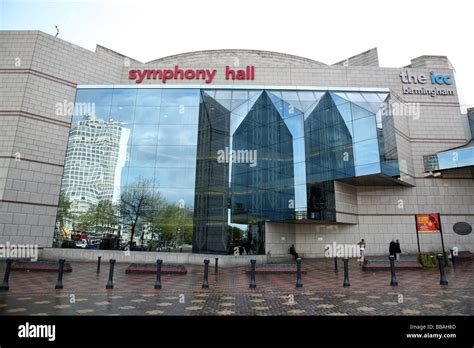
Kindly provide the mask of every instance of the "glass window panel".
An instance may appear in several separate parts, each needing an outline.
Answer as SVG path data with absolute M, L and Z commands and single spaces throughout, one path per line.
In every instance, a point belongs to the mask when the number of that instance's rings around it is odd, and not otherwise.
M 294 185 L 304 185 L 306 182 L 306 167 L 305 162 L 299 162 L 294 165 Z
M 191 209 L 192 211 L 194 204 L 194 189 L 188 189 L 166 188 L 158 187 L 157 191 L 161 194 L 166 201 L 171 204 L 179 204 L 180 200 L 184 201 L 185 208 Z
M 160 124 L 198 124 L 199 114 L 199 107 L 186 106 L 182 105 L 183 106 L 163 107 L 161 108 L 160 119 Z
M 162 89 L 139 89 L 138 88 L 136 105 L 139 106 L 160 106 L 161 102 L 161 97 Z
M 161 106 L 178 106 L 182 105 L 187 106 L 199 106 L 200 100 L 200 94 L 198 89 L 163 89 L 162 93 L 162 97 Z
M 337 104 L 337 108 L 341 116 L 343 121 L 347 124 L 352 120 L 351 108 L 351 104 L 349 102 L 345 102 L 343 103 Z
M 157 158 L 156 167 L 196 167 L 196 156 L 197 146 L 159 146 L 157 152 Z
M 245 115 L 239 115 L 235 113 L 233 113 L 231 114 L 230 127 L 230 134 L 233 135 L 240 125 L 245 118 Z
M 155 171 L 155 179 L 159 188 L 194 188 L 195 182 L 195 168 L 157 168 Z
M 135 124 L 133 128 L 132 139 L 132 145 L 157 145 L 158 139 L 158 125 L 145 125 Z
M 120 186 L 126 186 L 128 183 L 128 181 L 129 167 L 123 167 L 121 170 L 120 174 L 120 178 L 118 180 L 118 184 L 119 182 Z
M 197 125 L 188 125 L 187 127 L 183 127 L 178 125 L 160 125 L 159 130 L 158 145 L 197 145 Z
M 128 106 L 114 106 L 112 107 L 111 108 L 110 115 L 110 119 L 123 121 L 125 124 L 129 124 L 133 123 L 134 119 L 134 107 Z
M 356 93 L 352 92 L 350 93 L 346 93 L 347 98 L 352 102 L 365 102 L 365 100 L 361 93 Z
M 98 106 L 111 105 L 112 99 L 113 89 L 78 89 L 77 92 L 75 102 L 78 103 L 93 103 L 96 107 Z
M 146 180 L 146 182 L 151 186 L 149 187 L 154 187 L 155 185 L 155 181 L 154 176 L 155 168 L 141 167 L 130 167 L 128 173 L 128 177 L 127 184 L 128 186 L 137 184 L 138 182 Z
M 336 105 L 338 105 L 348 103 L 348 98 L 345 93 L 337 92 L 333 93 L 330 93 L 332 99 Z
M 474 165 L 474 148 L 464 148 L 466 149 L 461 149 L 457 151 L 452 151 L 458 154 L 458 161 L 457 166 L 461 167 L 462 166 L 469 166 Z
M 136 102 L 137 93 L 137 89 L 114 89 L 112 99 L 112 105 L 130 106 L 134 106 Z
M 299 102 L 299 98 L 297 92 L 295 91 L 281 91 L 283 100 L 289 103 L 295 102 Z
M 372 117 L 365 117 L 367 118 L 358 119 L 353 121 L 353 127 L 354 131 L 353 136 L 354 142 L 357 142 L 373 138 L 376 138 L 377 135 L 375 119 Z
M 389 94 L 387 93 L 376 93 L 377 96 L 381 102 L 384 102 Z
M 232 93 L 232 99 L 235 100 L 245 100 L 249 99 L 249 95 L 248 91 L 237 90 L 233 90 Z
M 294 139 L 295 138 L 299 138 L 304 136 L 304 129 L 303 118 L 302 114 L 298 114 L 298 115 L 291 117 L 285 118 L 284 121 L 290 132 Z
M 354 144 L 355 162 L 356 166 L 375 163 L 379 162 L 379 156 L 378 143 L 377 139 L 367 140 L 368 141 L 359 142 Z
M 216 92 L 215 99 L 220 100 L 218 99 L 228 100 L 232 99 L 231 94 L 232 96 L 232 91 L 230 90 L 217 90 Z
M 351 107 L 352 119 L 355 120 L 361 118 L 370 117 L 368 116 L 373 116 L 373 113 L 372 113 L 365 109 L 353 103 L 351 103 Z
M 377 94 L 378 93 L 362 93 L 363 96 L 367 102 L 381 103 L 380 102 L 380 100 Z
M 128 165 L 131 167 L 155 167 L 156 163 L 156 156 L 157 146 L 131 146 L 130 150 L 129 161 Z
M 160 108 L 155 106 L 144 106 L 138 107 L 138 105 L 135 109 L 135 123 L 138 124 L 158 124 L 159 122 Z
M 357 176 L 361 176 L 366 175 L 375 174 L 380 172 L 380 163 L 373 163 L 368 165 L 356 166 L 355 169 L 355 175 Z
M 293 139 L 293 154 L 294 162 L 296 163 L 305 161 L 305 143 L 304 138 Z
M 284 113 L 284 104 L 286 105 L 286 109 L 288 107 L 286 103 L 284 103 L 281 99 L 276 97 L 276 96 L 271 93 L 268 93 L 270 99 L 273 105 L 278 111 L 281 114 L 279 115 L 283 115 Z
M 298 93 L 297 91 L 300 100 L 303 101 L 314 101 L 316 100 L 314 95 L 313 92 L 309 91 L 299 91 Z
M 293 117 L 297 115 L 302 115 L 303 113 L 301 109 L 302 109 L 300 105 L 293 104 L 289 104 L 285 102 L 283 102 L 283 118 Z
M 306 185 L 296 185 L 295 188 L 295 206 L 296 210 L 306 210 L 307 205 L 306 190 Z

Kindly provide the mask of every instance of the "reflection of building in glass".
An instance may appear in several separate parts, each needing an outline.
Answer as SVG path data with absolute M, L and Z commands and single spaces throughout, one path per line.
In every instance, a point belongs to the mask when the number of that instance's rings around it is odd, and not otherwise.
M 120 187 L 120 176 L 116 176 L 120 171 L 120 163 L 124 164 L 124 143 L 123 138 L 128 138 L 128 130 L 122 128 L 120 121 L 103 120 L 87 115 L 71 127 L 68 144 L 66 160 L 62 185 L 62 191 L 68 199 L 72 201 L 74 211 L 83 212 L 87 210 L 89 206 L 95 205 L 102 200 L 112 201 L 118 197 L 116 187 Z
M 154 216 L 153 229 L 171 237 L 179 235 L 180 224 L 162 207 L 186 206 L 192 217 L 192 250 L 198 253 L 227 254 L 242 246 L 250 253 L 265 254 L 266 223 L 300 220 L 329 223 L 340 222 L 337 212 L 339 201 L 336 181 L 353 183 L 394 181 L 399 176 L 397 143 L 394 138 L 392 117 L 379 113 L 380 105 L 389 98 L 388 90 L 374 92 L 314 90 L 247 89 L 243 87 L 232 89 L 160 88 L 138 89 L 130 88 L 79 90 L 77 97 L 81 101 L 98 103 L 96 108 L 116 121 L 87 116 L 71 128 L 62 190 L 74 203 L 74 210 L 82 211 L 104 199 L 118 201 L 122 187 L 133 185 L 143 180 L 149 185 L 148 189 L 163 197 L 163 205 L 154 207 L 139 219 L 147 223 L 150 216 Z M 255 154 L 254 162 L 228 159 L 224 161 L 218 159 L 221 151 Z M 141 237 L 139 228 L 135 238 Z M 123 236 L 129 228 L 124 226 Z

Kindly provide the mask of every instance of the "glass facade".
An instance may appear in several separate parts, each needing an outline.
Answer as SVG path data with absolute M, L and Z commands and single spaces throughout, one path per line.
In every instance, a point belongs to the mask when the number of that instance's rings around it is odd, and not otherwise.
M 223 254 L 239 253 L 265 254 L 265 221 L 308 220 L 336 222 L 334 181 L 361 176 L 380 174 L 396 177 L 399 173 L 392 117 L 383 114 L 381 106 L 389 97 L 388 93 L 348 91 L 256 89 L 232 88 L 227 89 L 157 88 L 82 88 L 77 91 L 75 112 L 69 138 L 62 194 L 71 207 L 65 234 L 83 233 L 101 238 L 106 234 L 117 235 L 119 240 L 138 245 L 149 245 L 151 249 L 163 244 L 176 247 L 189 245 L 193 252 Z M 101 211 L 100 206 L 110 207 L 108 215 Z M 92 106 L 86 114 L 79 106 Z

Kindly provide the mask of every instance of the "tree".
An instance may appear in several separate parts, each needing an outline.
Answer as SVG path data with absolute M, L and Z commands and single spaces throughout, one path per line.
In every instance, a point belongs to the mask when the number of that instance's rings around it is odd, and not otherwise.
M 59 226 L 58 227 L 57 237 L 59 243 L 59 237 L 63 237 L 63 231 L 65 223 L 65 221 L 73 218 L 73 215 L 70 210 L 71 210 L 72 202 L 62 193 L 60 193 L 58 204 L 57 217 L 56 221 Z
M 121 194 L 119 207 L 120 213 L 124 223 L 130 225 L 130 238 L 129 245 L 132 245 L 136 229 L 139 224 L 147 222 L 156 212 L 160 210 L 163 200 L 159 193 L 154 191 L 152 181 L 148 179 L 139 178 L 139 180 L 135 183 L 127 186 Z
M 90 228 L 94 229 L 95 232 L 104 233 L 110 233 L 113 226 L 118 224 L 118 219 L 113 205 L 111 201 L 107 200 L 100 200 L 97 205 L 93 205 L 89 207 L 88 211 L 80 216 L 79 219 L 80 223 Z
M 161 238 L 168 243 L 180 239 L 187 243 L 192 240 L 193 218 L 193 212 L 186 207 L 175 204 L 165 203 L 157 214 L 153 215 L 150 220 L 153 231 L 160 231 Z

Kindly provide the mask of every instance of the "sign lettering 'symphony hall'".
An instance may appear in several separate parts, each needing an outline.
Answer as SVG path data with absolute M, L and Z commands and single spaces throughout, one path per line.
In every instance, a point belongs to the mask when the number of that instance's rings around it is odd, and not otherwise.
M 146 79 L 160 80 L 163 84 L 168 80 L 201 80 L 208 84 L 212 83 L 217 72 L 217 69 L 182 69 L 178 66 L 175 66 L 174 69 L 147 69 L 143 70 L 139 69 L 129 71 L 129 79 L 134 80 L 137 84 L 141 83 Z M 225 70 L 225 80 L 255 80 L 255 66 L 248 66 L 243 69 L 233 69 L 226 65 Z

